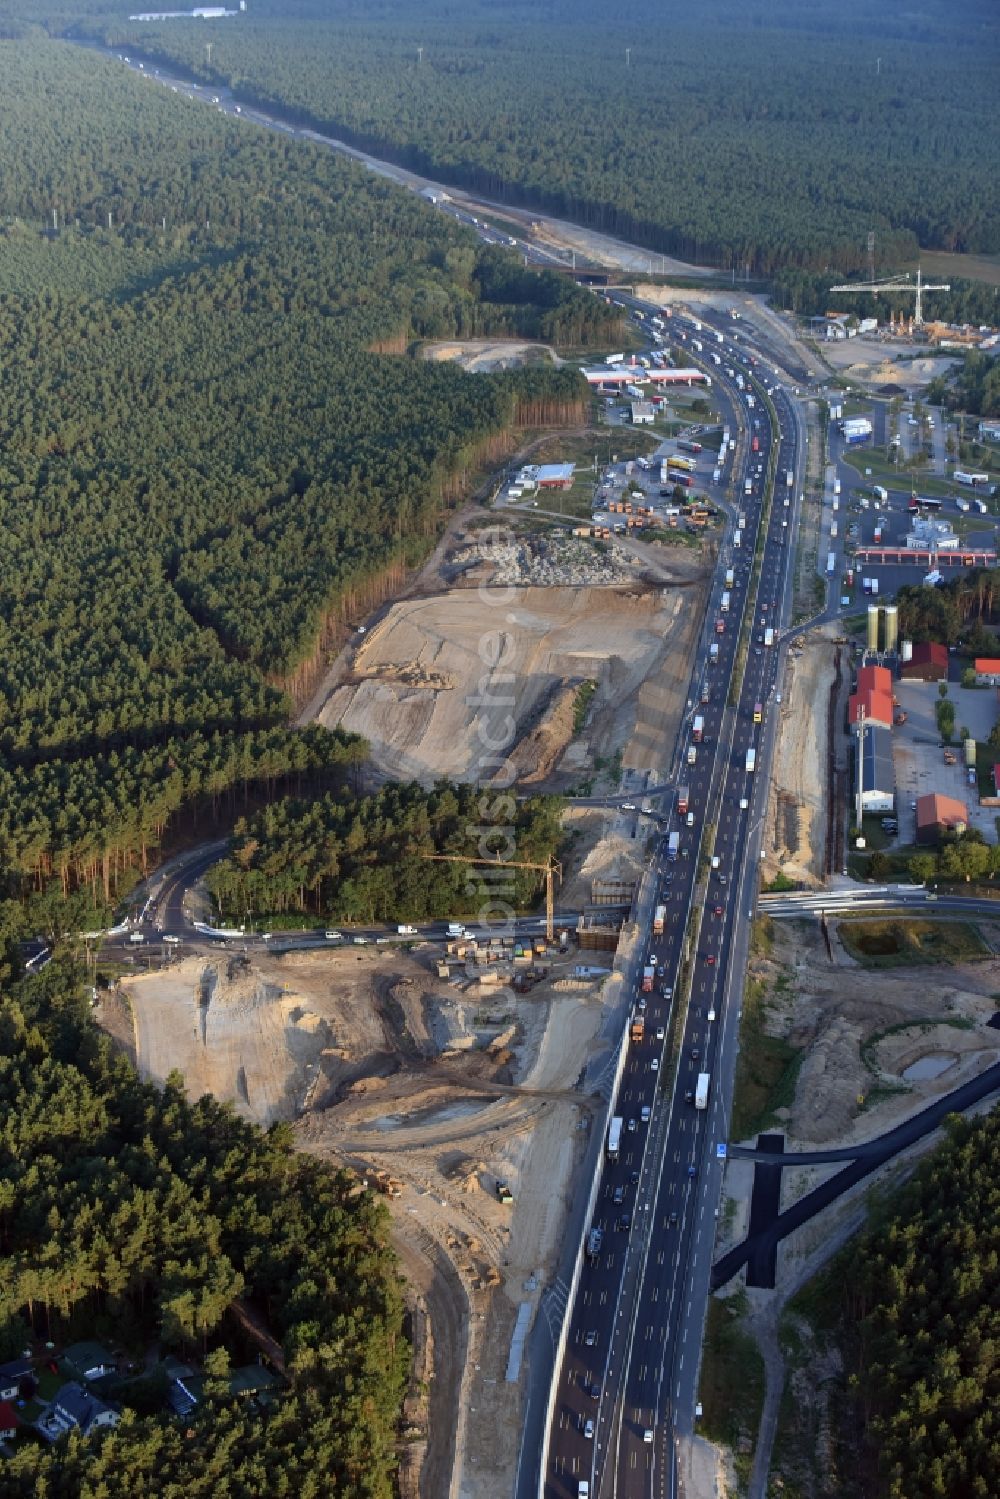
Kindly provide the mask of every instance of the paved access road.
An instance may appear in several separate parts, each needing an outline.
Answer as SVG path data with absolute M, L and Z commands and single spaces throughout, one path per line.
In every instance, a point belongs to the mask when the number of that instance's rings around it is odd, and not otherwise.
M 780 427 L 775 431 L 758 386 L 752 409 L 732 381 L 725 381 L 741 415 L 742 525 L 734 528 L 722 553 L 691 680 L 690 708 L 671 758 L 671 780 L 687 787 L 693 828 L 675 806 L 652 862 L 655 896 L 641 914 L 649 933 L 627 985 L 637 1008 L 645 1001 L 645 1038 L 631 1047 L 612 1114 L 623 1121 L 617 1158 L 606 1158 L 592 1223 L 602 1232 L 600 1249 L 585 1262 L 572 1306 L 541 1474 L 544 1494 L 575 1499 L 582 1480 L 593 1499 L 603 1496 L 649 1496 L 674 1492 L 674 1433 L 690 1430 L 721 1175 L 714 1144 L 725 1139 L 749 926 L 756 894 L 756 866 L 774 730 L 779 648 L 764 641 L 788 614 L 788 576 L 803 461 L 799 416 L 781 387 L 772 390 Z M 668 1074 L 674 990 L 684 964 L 690 965 L 690 997 L 675 1074 Z M 761 547 L 759 581 L 753 564 L 771 455 L 776 463 L 775 501 Z M 749 626 L 748 656 L 738 702 L 728 703 L 743 618 Z M 727 319 L 719 320 L 725 364 L 750 376 L 745 346 L 732 347 Z M 708 1107 L 701 1111 L 692 1104 L 700 1072 L 711 1076 Z M 654 936 L 648 924 L 656 904 L 666 907 L 665 932 Z M 642 995 L 643 964 L 654 963 L 654 993 Z M 718 863 L 709 877 L 699 866 L 699 847 L 708 831 L 704 854 Z M 705 720 L 701 743 L 692 743 L 693 712 Z M 694 327 L 691 319 L 673 318 L 667 335 Z M 688 916 L 695 913 L 695 941 L 684 951 Z M 670 859 L 669 833 L 679 836 L 678 857 Z M 720 609 L 723 590 L 731 595 L 728 614 Z M 757 757 L 756 769 L 748 771 L 748 750 Z

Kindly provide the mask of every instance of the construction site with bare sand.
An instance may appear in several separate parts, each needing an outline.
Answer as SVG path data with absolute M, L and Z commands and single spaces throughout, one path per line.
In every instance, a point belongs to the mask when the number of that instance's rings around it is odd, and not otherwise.
M 515 958 L 464 944 L 420 942 L 189 956 L 161 971 L 123 978 L 98 1015 L 150 1080 L 180 1071 L 192 1098 L 209 1092 L 259 1124 L 288 1121 L 301 1148 L 354 1171 L 385 1195 L 408 1298 L 415 1367 L 405 1406 L 400 1492 L 407 1499 L 490 1499 L 513 1492 L 527 1371 L 520 1353 L 557 1266 L 579 1166 L 604 1105 L 599 1082 L 613 1039 L 605 1030 L 619 996 L 612 972 L 617 924 L 602 951 L 580 952 L 574 933 Z M 371 745 L 370 778 L 489 780 L 476 730 L 485 631 L 504 636 L 510 723 L 504 755 L 519 788 L 548 791 L 617 792 L 621 778 L 653 779 L 684 710 L 691 658 L 714 560 L 711 547 L 597 546 L 572 537 L 568 528 L 506 518 L 498 529 L 478 509 L 460 516 L 407 596 L 385 606 L 339 653 L 310 711 L 323 722 L 361 732 Z M 634 884 L 643 869 L 646 833 L 640 822 L 591 794 L 589 804 L 567 807 L 561 909 L 584 910 L 601 879 Z

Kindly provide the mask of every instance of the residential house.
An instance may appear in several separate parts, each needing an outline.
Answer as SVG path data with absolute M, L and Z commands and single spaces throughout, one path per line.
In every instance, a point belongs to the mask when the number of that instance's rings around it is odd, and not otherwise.
M 0 1364 L 0 1401 L 14 1401 L 22 1394 L 24 1381 L 31 1378 L 33 1373 L 33 1363 L 29 1357 L 24 1357 Z
M 95 1341 L 84 1341 L 72 1345 L 64 1350 L 63 1361 L 71 1375 L 86 1381 L 94 1381 L 109 1373 L 115 1373 L 117 1366 L 116 1359 L 104 1346 Z
M 916 813 L 916 836 L 918 842 L 929 843 L 938 841 L 942 835 L 952 832 L 963 833 L 969 825 L 968 809 L 964 803 L 956 799 L 935 793 L 918 797 Z
M 929 682 L 938 682 L 948 680 L 948 650 L 946 645 L 930 642 L 913 644 L 911 658 L 902 662 L 900 666 L 900 677 L 904 679 L 914 679 Z
M 62 1387 L 36 1424 L 38 1430 L 47 1441 L 56 1442 L 73 1429 L 78 1429 L 86 1438 L 98 1429 L 117 1426 L 120 1420 L 119 1413 L 77 1382 L 71 1381 Z

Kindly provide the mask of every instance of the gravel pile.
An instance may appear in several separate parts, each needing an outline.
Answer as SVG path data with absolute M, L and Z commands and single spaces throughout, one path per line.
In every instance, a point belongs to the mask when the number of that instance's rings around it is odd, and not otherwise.
M 615 543 L 596 544 L 586 538 L 567 536 L 535 536 L 519 539 L 511 536 L 486 543 L 469 545 L 458 551 L 451 560 L 456 567 L 465 568 L 483 563 L 492 564 L 494 571 L 491 582 L 496 585 L 555 586 L 599 586 L 616 584 L 634 577 L 635 571 L 634 559 Z

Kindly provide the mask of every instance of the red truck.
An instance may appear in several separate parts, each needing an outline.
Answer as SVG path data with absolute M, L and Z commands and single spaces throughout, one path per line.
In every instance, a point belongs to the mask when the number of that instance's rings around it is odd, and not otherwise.
M 651 964 L 645 966 L 643 970 L 641 989 L 641 993 L 651 993 L 653 989 L 653 983 L 655 975 L 655 966 Z
M 679 786 L 677 796 L 677 810 L 679 815 L 684 816 L 688 812 L 689 798 L 689 790 L 687 786 Z
M 752 439 L 752 450 L 755 454 L 759 452 L 759 439 L 755 434 Z

